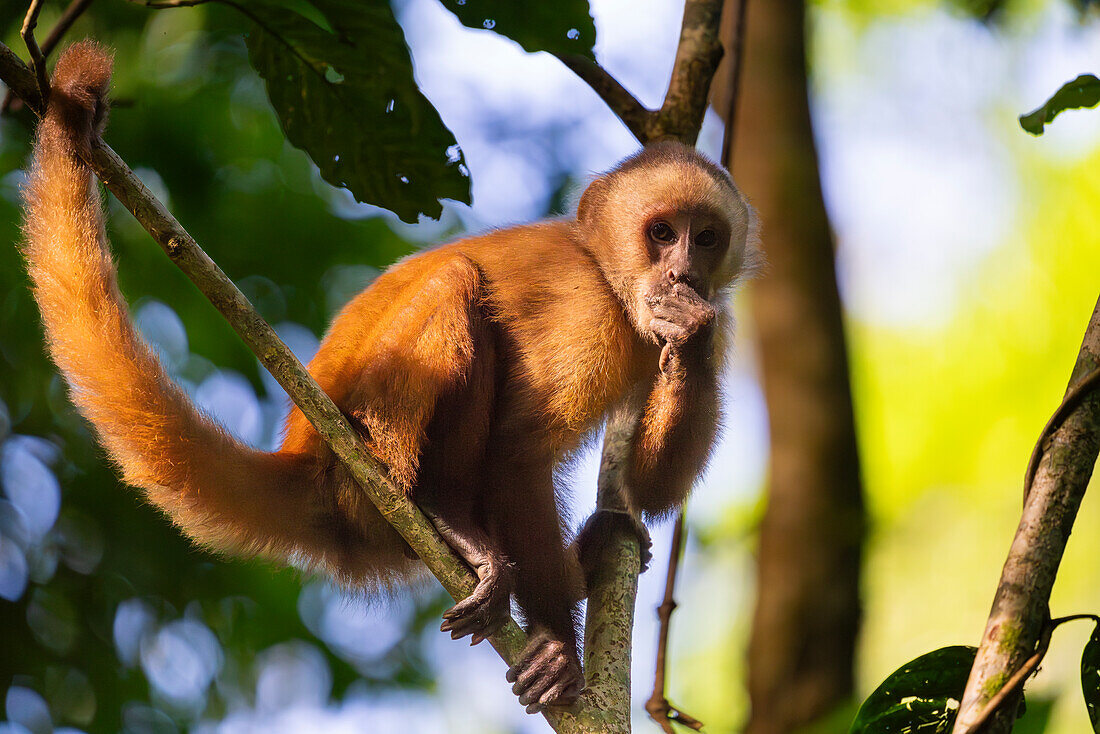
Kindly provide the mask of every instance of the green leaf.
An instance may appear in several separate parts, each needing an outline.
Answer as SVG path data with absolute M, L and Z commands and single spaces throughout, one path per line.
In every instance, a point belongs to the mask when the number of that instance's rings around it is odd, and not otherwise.
M 1100 101 L 1100 79 L 1090 74 L 1083 74 L 1062 86 L 1046 103 L 1030 113 L 1019 117 L 1019 121 L 1024 130 L 1033 135 L 1041 135 L 1044 131 L 1045 125 L 1051 122 L 1063 111 L 1070 109 L 1081 109 L 1095 107 Z
M 357 200 L 390 209 L 404 221 L 415 221 L 420 212 L 436 219 L 443 211 L 438 199 L 447 198 L 470 203 L 470 185 L 460 148 L 434 108 L 419 91 L 414 80 L 409 52 L 389 5 L 385 0 L 312 0 L 312 6 L 301 3 L 293 9 L 273 0 L 251 0 L 241 3 L 224 0 L 256 21 L 256 28 L 247 38 L 250 61 L 265 81 L 268 95 L 289 141 L 309 154 L 328 183 L 349 189 Z
M 528 52 L 546 51 L 558 55 L 580 54 L 591 59 L 596 38 L 596 31 L 587 0 L 559 0 L 555 2 L 518 2 L 514 0 L 442 0 L 443 5 L 457 16 L 464 25 L 473 28 L 492 30 L 515 41 Z
M 1083 695 L 1094 733 L 1100 734 L 1100 623 L 1095 628 L 1083 650 L 1081 665 L 1081 678 Z
M 976 653 L 976 648 L 968 646 L 949 646 L 923 655 L 904 665 L 888 677 L 868 698 L 861 707 L 848 734 L 941 734 L 949 732 L 955 718 Z

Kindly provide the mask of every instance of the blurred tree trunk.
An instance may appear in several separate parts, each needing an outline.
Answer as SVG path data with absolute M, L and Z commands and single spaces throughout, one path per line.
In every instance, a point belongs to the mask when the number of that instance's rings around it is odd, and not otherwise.
M 864 515 L 845 338 L 835 270 L 833 245 L 820 185 L 807 96 L 804 3 L 791 0 L 753 0 L 748 5 L 743 69 L 733 148 L 734 176 L 760 213 L 767 267 L 763 276 L 751 285 L 751 299 L 770 421 L 771 451 L 767 508 L 760 531 L 757 565 L 758 591 L 748 658 L 748 685 L 752 709 L 747 731 L 751 734 L 779 734 L 794 731 L 833 710 L 852 696 L 854 652 L 860 618 L 859 581 Z M 731 86 L 728 65 L 714 83 L 714 107 L 726 115 Z M 723 40 L 730 49 L 737 2 L 726 0 Z

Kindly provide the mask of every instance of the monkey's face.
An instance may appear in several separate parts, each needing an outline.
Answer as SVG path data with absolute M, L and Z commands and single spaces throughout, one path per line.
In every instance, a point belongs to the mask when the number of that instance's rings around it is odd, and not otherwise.
M 737 279 L 752 258 L 753 216 L 746 202 L 722 171 L 684 146 L 660 143 L 625 161 L 619 168 L 593 182 L 582 197 L 578 211 L 578 227 L 583 244 L 593 253 L 639 334 L 658 344 L 669 340 L 655 321 L 666 321 L 654 309 L 669 316 L 669 309 L 694 313 L 723 308 L 719 293 Z M 689 313 L 680 319 L 692 320 Z
M 660 344 L 670 340 L 669 318 L 680 323 L 671 331 L 685 338 L 714 318 L 714 308 L 722 308 L 718 294 L 737 277 L 744 262 L 750 215 L 738 193 L 724 182 L 715 181 L 709 174 L 694 169 L 663 173 L 649 183 L 648 196 L 636 203 L 629 219 L 630 232 L 624 244 L 634 265 L 630 293 L 624 300 L 641 335 Z
M 658 211 L 643 221 L 640 237 L 643 241 L 649 262 L 646 290 L 663 287 L 667 284 L 682 283 L 707 300 L 713 295 L 715 274 L 725 259 L 731 244 L 731 234 L 729 225 L 721 214 L 702 208 Z

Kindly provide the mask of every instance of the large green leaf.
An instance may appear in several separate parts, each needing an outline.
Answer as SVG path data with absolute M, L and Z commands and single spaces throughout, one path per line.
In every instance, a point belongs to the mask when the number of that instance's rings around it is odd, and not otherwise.
M 516 41 L 528 52 L 546 51 L 558 55 L 580 54 L 593 59 L 592 51 L 596 38 L 596 31 L 587 0 L 559 0 L 555 2 L 504 0 L 442 0 L 443 5 L 457 16 L 467 27 L 492 30 Z
M 1084 648 L 1081 663 L 1081 678 L 1083 694 L 1088 713 L 1094 732 L 1100 734 L 1100 624 L 1098 624 Z
M 448 198 L 470 202 L 469 180 L 457 142 L 426 98 L 418 91 L 404 37 L 386 0 L 311 0 L 312 6 L 301 4 L 295 10 L 273 0 L 225 1 L 255 20 L 257 26 L 247 39 L 250 60 L 265 81 L 269 97 L 290 142 L 309 153 L 327 182 L 349 189 L 358 200 L 390 209 L 405 221 L 415 221 L 420 213 L 437 218 L 443 210 L 437 199 Z M 305 17 L 313 9 L 317 15 Z
M 848 734 L 943 734 L 949 731 L 954 721 L 977 649 L 969 646 L 950 646 L 920 656 L 895 671 L 871 694 L 861 707 Z
M 1042 135 L 1046 124 L 1051 122 L 1063 111 L 1070 109 L 1079 109 L 1095 107 L 1100 101 L 1100 79 L 1090 74 L 1083 74 L 1064 85 L 1044 104 L 1030 113 L 1020 116 L 1019 121 L 1024 130 L 1034 135 Z

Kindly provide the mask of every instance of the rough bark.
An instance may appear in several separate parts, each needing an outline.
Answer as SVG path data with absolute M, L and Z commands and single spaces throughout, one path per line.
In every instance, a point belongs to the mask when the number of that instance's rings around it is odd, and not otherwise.
M 1049 616 L 1048 602 L 1059 565 L 1075 519 L 1100 451 L 1100 394 L 1095 390 L 1085 396 L 1049 439 L 1032 482 L 1021 519 L 1006 560 L 977 656 L 961 704 L 952 734 L 965 734 L 974 730 L 975 719 L 1015 671 L 1033 654 Z M 1067 395 L 1100 367 L 1100 303 L 1098 299 L 1070 378 Z M 1005 734 L 1013 728 L 1020 700 L 1019 694 L 1010 696 L 982 731 L 988 734 Z
M 836 278 L 833 245 L 820 185 L 808 103 L 803 2 L 760 0 L 748 4 L 741 95 L 733 153 L 734 177 L 760 213 L 766 276 L 753 283 L 750 293 L 770 423 L 771 449 L 767 508 L 760 531 L 757 565 L 757 597 L 748 656 L 748 684 L 751 706 L 748 734 L 777 734 L 793 731 L 829 712 L 852 696 L 855 647 L 860 620 L 859 573 L 865 521 L 844 328 Z M 715 83 L 715 107 L 724 114 L 730 82 L 721 68 Z M 728 2 L 723 40 L 731 38 L 733 3 Z

